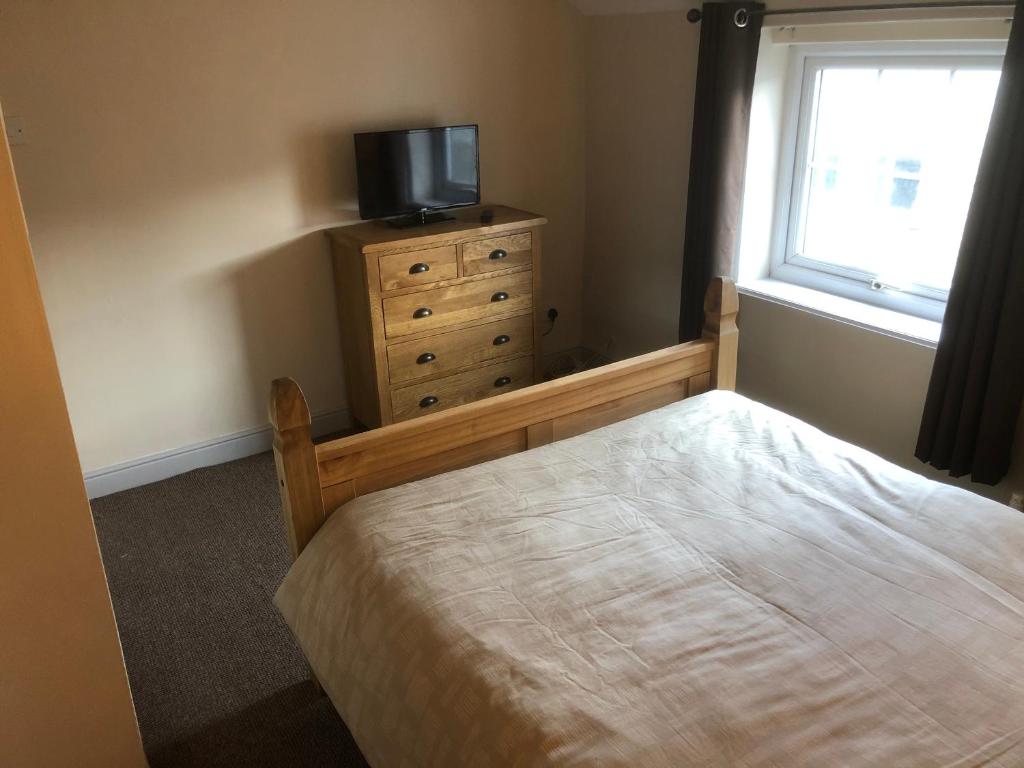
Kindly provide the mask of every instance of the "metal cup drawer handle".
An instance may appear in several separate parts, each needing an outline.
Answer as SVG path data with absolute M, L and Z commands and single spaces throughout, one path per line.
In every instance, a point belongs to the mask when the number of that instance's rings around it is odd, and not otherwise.
M 508 335 L 503 334 L 494 338 L 493 345 L 498 346 L 506 344 L 512 341 Z
M 493 294 L 490 300 L 492 302 L 500 302 L 508 300 L 509 294 L 503 291 L 500 291 Z
M 425 352 L 417 357 L 416 363 L 420 365 L 426 364 L 432 362 L 436 359 L 436 355 L 431 352 Z
M 426 307 L 422 307 L 415 310 L 411 316 L 415 319 L 420 319 L 428 317 L 432 315 L 433 313 L 431 309 Z
M 508 252 L 504 249 L 494 249 L 489 255 L 488 258 L 491 260 L 500 260 L 505 258 L 508 256 Z
M 425 263 L 417 263 L 412 265 L 409 269 L 409 274 L 418 274 L 428 272 L 430 269 L 429 265 Z
M 503 387 L 511 383 L 512 379 L 508 376 L 501 376 L 495 380 L 494 385 L 497 388 Z
M 431 395 L 423 398 L 419 403 L 419 408 L 428 408 L 438 403 L 439 399 L 435 396 Z

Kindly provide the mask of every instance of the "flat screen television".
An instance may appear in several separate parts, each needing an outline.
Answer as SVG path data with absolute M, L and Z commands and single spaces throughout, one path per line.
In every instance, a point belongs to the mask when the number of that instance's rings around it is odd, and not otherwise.
M 354 134 L 360 218 L 371 219 L 407 216 L 396 224 L 410 225 L 450 218 L 441 214 L 427 215 L 431 212 L 480 203 L 480 192 L 478 130 L 477 124 L 410 130 L 400 130 Z

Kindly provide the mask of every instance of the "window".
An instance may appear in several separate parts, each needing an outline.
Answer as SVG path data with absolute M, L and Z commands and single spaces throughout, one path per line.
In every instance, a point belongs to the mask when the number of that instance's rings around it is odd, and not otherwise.
M 942 318 L 1003 62 L 999 51 L 963 53 L 907 50 L 880 52 L 876 51 L 798 52 L 792 70 L 793 113 L 790 122 L 789 151 L 792 157 L 792 176 L 782 180 L 780 214 L 772 277 L 931 319 Z

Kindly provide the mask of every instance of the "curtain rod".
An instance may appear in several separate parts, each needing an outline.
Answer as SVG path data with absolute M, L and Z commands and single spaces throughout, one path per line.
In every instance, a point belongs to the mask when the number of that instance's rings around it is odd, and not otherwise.
M 982 8 L 1015 7 L 1015 0 L 989 0 L 982 2 L 965 2 L 961 0 L 930 0 L 932 1 L 915 3 L 911 2 L 886 4 L 878 3 L 841 6 L 832 6 L 780 9 L 776 10 L 766 9 L 738 9 L 734 16 L 734 22 L 737 27 L 746 27 L 751 16 L 768 16 L 844 12 L 857 12 L 891 10 L 906 10 L 948 8 Z M 703 12 L 699 9 L 690 9 L 687 14 L 688 21 L 695 23 L 701 20 Z

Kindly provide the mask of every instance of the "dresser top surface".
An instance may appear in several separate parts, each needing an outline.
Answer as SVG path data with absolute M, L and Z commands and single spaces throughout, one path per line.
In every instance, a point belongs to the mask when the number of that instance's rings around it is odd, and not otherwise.
M 482 205 L 445 211 L 456 220 L 404 229 L 400 229 L 389 226 L 382 220 L 368 221 L 327 230 L 331 237 L 353 243 L 366 253 L 420 245 L 427 248 L 436 243 L 450 241 L 464 234 L 476 237 L 499 236 L 505 232 L 539 226 L 547 223 L 547 219 L 536 214 L 501 205 Z M 485 209 L 493 212 L 493 219 L 488 223 L 481 222 L 480 215 Z

